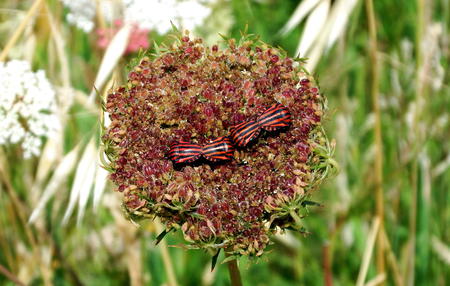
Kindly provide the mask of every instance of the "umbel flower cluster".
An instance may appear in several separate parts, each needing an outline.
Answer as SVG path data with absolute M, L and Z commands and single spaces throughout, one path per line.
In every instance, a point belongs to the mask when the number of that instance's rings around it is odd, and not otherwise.
M 260 256 L 269 243 L 271 234 L 288 228 L 301 230 L 301 219 L 306 213 L 310 194 L 320 183 L 331 168 L 330 159 L 331 149 L 320 125 L 326 103 L 313 78 L 303 70 L 303 60 L 288 58 L 283 51 L 273 48 L 252 36 L 245 36 L 238 43 L 233 39 L 226 39 L 226 48 L 204 46 L 201 39 L 192 39 L 186 34 L 178 36 L 170 46 L 161 48 L 157 54 L 140 58 L 129 74 L 127 84 L 110 92 L 104 105 L 111 121 L 102 138 L 108 162 L 106 167 L 111 171 L 110 178 L 117 186 L 117 190 L 123 194 L 123 207 L 131 219 L 159 217 L 166 227 L 166 231 L 180 229 L 190 248 L 224 249 L 231 257 L 242 255 Z M 229 135 L 232 127 L 249 120 L 257 120 L 258 115 L 277 103 L 290 111 L 289 127 L 273 132 L 263 130 L 251 143 L 242 147 L 237 146 L 231 159 L 214 162 L 203 159 L 178 165 L 169 159 L 169 151 L 175 142 L 190 142 L 196 146 L 208 146 L 212 139 Z
M 0 120 L 1 124 L 0 133 L 0 145 L 5 145 L 18 144 L 22 147 L 24 157 L 28 158 L 34 155 L 39 155 L 43 137 L 50 137 L 61 128 L 57 112 L 56 95 L 43 70 L 32 72 L 30 63 L 26 61 L 13 60 L 5 63 L 0 62 Z
M 124 0 L 120 1 L 112 0 L 103 0 L 99 1 L 85 0 L 60 0 L 68 10 L 67 21 L 87 33 L 91 32 L 95 25 L 95 16 L 98 10 L 104 16 L 107 21 L 112 22 L 117 19 L 121 19 L 123 22 L 135 24 L 141 30 L 155 30 L 162 35 L 171 29 L 170 19 L 176 23 L 188 29 L 193 29 L 202 23 L 210 14 L 212 9 L 209 7 L 212 1 L 184 0 Z M 120 15 L 115 15 L 119 11 L 115 11 L 119 9 Z

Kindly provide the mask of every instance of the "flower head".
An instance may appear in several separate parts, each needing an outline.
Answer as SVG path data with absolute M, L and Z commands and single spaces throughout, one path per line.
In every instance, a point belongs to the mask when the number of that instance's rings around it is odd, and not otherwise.
M 35 72 L 32 71 L 29 63 L 24 61 L 13 60 L 5 63 L 0 62 L 0 122 L 2 122 L 2 128 L 0 128 L 0 145 L 11 144 L 20 144 L 23 149 L 25 158 L 39 154 L 42 143 L 42 137 L 46 137 L 50 136 L 60 128 L 59 120 L 56 113 L 57 109 L 55 93 L 51 85 L 42 70 Z
M 187 29 L 193 29 L 202 23 L 211 14 L 211 8 L 206 5 L 205 1 L 191 0 L 124 0 L 119 2 L 111 0 L 96 1 L 88 0 L 61 0 L 65 7 L 68 8 L 67 21 L 87 33 L 92 31 L 95 25 L 95 17 L 97 9 L 97 5 L 99 5 L 98 9 L 109 23 L 116 19 L 123 19 L 124 22 L 136 25 L 136 27 L 142 30 L 156 30 L 158 33 L 163 34 L 171 30 L 171 21 Z M 115 9 L 116 2 L 119 3 L 119 9 Z M 112 12 L 119 10 L 117 16 Z
M 69 0 L 61 0 L 65 7 L 69 10 L 66 16 L 67 21 L 71 24 L 82 30 L 87 33 L 91 31 L 94 27 L 94 19 L 96 12 L 96 2 L 89 0 L 75 0 L 77 1 Z
M 268 244 L 270 235 L 278 230 L 291 227 L 299 229 L 299 218 L 303 216 L 308 196 L 324 176 L 325 156 L 327 143 L 320 125 L 324 107 L 324 99 L 311 76 L 305 73 L 300 65 L 280 51 L 250 37 L 242 38 L 239 44 L 229 39 L 227 48 L 221 50 L 218 46 L 206 47 L 200 39 L 191 39 L 185 35 L 179 37 L 178 41 L 151 58 L 143 58 L 129 75 L 128 84 L 111 92 L 107 98 L 106 109 L 110 116 L 111 124 L 102 138 L 110 161 L 111 179 L 123 194 L 124 208 L 132 218 L 159 216 L 168 229 L 180 229 L 193 247 L 212 248 L 224 248 L 229 254 L 260 256 Z M 201 158 L 193 163 L 175 164 L 168 154 L 174 142 L 192 142 L 198 153 L 217 138 L 230 136 L 230 129 L 243 121 L 257 122 L 265 110 L 277 103 L 285 109 L 283 116 L 287 118 L 289 112 L 289 127 L 272 132 L 261 129 L 258 137 L 245 147 L 237 147 L 231 160 L 212 162 Z M 187 143 L 180 143 L 174 148 L 185 148 Z M 176 154 L 186 149 L 174 149 Z
M 156 30 L 159 34 L 164 34 L 172 30 L 171 21 L 176 24 L 187 29 L 192 30 L 203 23 L 205 19 L 211 14 L 211 8 L 197 0 L 156 0 L 152 1 L 142 0 L 124 0 L 124 18 L 126 22 L 137 23 L 141 29 Z

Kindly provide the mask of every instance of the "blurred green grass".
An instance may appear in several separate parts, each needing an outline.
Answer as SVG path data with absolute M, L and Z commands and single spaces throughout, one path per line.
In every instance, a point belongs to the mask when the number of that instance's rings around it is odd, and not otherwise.
M 450 172 L 448 160 L 450 153 L 450 98 L 449 75 L 450 53 L 449 46 L 450 10 L 448 1 L 426 1 L 425 22 L 421 27 L 419 1 L 402 0 L 396 1 L 380 0 L 374 2 L 377 21 L 378 57 L 380 61 L 380 91 L 383 150 L 383 180 L 385 215 L 384 226 L 402 277 L 408 285 L 448 285 L 450 281 L 450 267 L 436 248 L 436 238 L 450 248 Z M 297 233 L 290 233 L 289 239 L 276 240 L 266 255 L 257 261 L 241 260 L 241 271 L 244 285 L 324 285 L 326 276 L 331 274 L 334 285 L 353 285 L 357 280 L 370 226 L 375 213 L 374 142 L 374 120 L 370 95 L 371 68 L 369 55 L 367 18 L 364 1 L 358 1 L 349 21 L 345 36 L 330 50 L 323 55 L 314 73 L 319 79 L 322 92 L 328 97 L 330 110 L 326 124 L 328 136 L 337 140 L 336 157 L 341 166 L 341 172 L 314 195 L 314 199 L 324 204 L 324 208 L 313 208 L 304 222 L 306 229 L 312 233 L 305 237 Z M 32 277 L 30 285 L 54 284 L 59 285 L 123 285 L 132 283 L 131 274 L 135 264 L 142 268 L 139 272 L 145 285 L 168 285 L 160 247 L 153 245 L 157 233 L 151 223 L 138 230 L 112 215 L 111 207 L 102 206 L 95 214 L 89 206 L 86 219 L 78 227 L 72 218 L 67 226 L 60 225 L 73 176 L 69 177 L 67 184 L 47 207 L 44 219 L 40 225 L 30 227 L 37 239 L 35 247 L 28 239 L 22 224 L 3 183 L 0 188 L 0 264 L 19 277 Z M 303 24 L 284 37 L 277 35 L 300 1 L 268 0 L 264 1 L 232 0 L 221 5 L 230 5 L 234 22 L 229 35 L 238 38 L 247 24 L 249 33 L 259 34 L 263 40 L 286 50 L 293 57 L 303 29 Z M 93 47 L 94 37 L 67 25 L 57 0 L 47 1 L 65 35 L 72 87 L 88 94 L 93 83 L 101 58 L 101 52 Z M 225 265 L 219 265 L 208 283 L 210 256 L 204 252 L 168 247 L 179 285 L 230 285 Z M 79 141 L 87 141 L 98 129 L 97 117 L 78 101 L 69 111 L 64 137 L 64 152 L 70 151 Z M 16 152 L 5 150 L 12 184 L 24 206 L 23 214 L 28 216 L 35 202 L 29 196 L 29 182 L 37 166 L 37 160 L 18 161 Z M 50 79 L 60 84 L 59 75 L 53 65 L 55 54 L 49 52 L 49 40 L 41 30 L 45 25 L 37 24 L 32 32 L 37 35 L 33 63 L 35 67 L 45 69 Z M 438 59 L 433 63 L 428 60 L 426 40 L 434 23 L 440 23 L 442 31 L 438 41 Z M 32 4 L 28 1 L 3 0 L 0 9 L 26 10 Z M 441 87 L 433 88 L 432 82 L 437 76 L 433 65 L 439 65 L 444 71 Z M 166 237 L 168 245 L 178 245 L 183 241 L 180 233 Z M 50 262 L 40 266 L 33 251 L 49 256 Z M 368 279 L 377 276 L 374 253 L 369 268 Z M 110 186 L 104 199 L 119 208 Z M 388 265 L 386 285 L 395 285 L 393 270 Z M 423 60 L 429 65 L 423 83 L 418 75 L 423 67 Z M 17 14 L 0 12 L 0 19 L 5 21 Z M 5 276 L 0 275 L 0 285 L 13 285 Z M 0 41 L 2 47 L 13 31 L 12 27 Z M 328 274 L 323 264 L 327 254 L 331 266 Z M 135 262 L 129 257 L 131 250 L 139 253 Z M 42 269 L 48 272 L 48 281 L 42 275 Z M 33 269 L 34 273 L 20 273 L 26 269 Z M 163 37 L 152 34 L 158 43 Z M 415 263 L 411 269 L 407 267 L 411 260 Z M 120 63 L 123 67 L 130 57 Z M 411 123 L 410 116 L 418 118 Z M 404 47 L 409 43 L 411 52 Z M 444 163 L 442 171 L 436 171 Z

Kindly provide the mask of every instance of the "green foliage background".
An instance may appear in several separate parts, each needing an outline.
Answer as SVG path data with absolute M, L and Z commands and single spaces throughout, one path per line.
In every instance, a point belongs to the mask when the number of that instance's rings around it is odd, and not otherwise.
M 386 285 L 397 285 L 394 271 L 400 274 L 405 285 L 448 285 L 450 281 L 450 89 L 449 85 L 450 43 L 450 4 L 444 0 L 425 1 L 397 0 L 377 0 L 374 4 L 377 27 L 378 58 L 380 65 L 379 91 L 383 153 L 384 226 L 391 248 L 386 254 Z M 257 261 L 240 260 L 240 267 L 244 285 L 327 285 L 326 278 L 330 276 L 334 285 L 355 285 L 362 264 L 369 231 L 376 213 L 374 161 L 376 157 L 374 138 L 374 116 L 370 87 L 372 79 L 366 1 L 360 0 L 350 16 L 346 32 L 331 49 L 325 52 L 313 74 L 319 79 L 321 90 L 329 99 L 329 112 L 326 122 L 328 137 L 336 139 L 336 159 L 341 167 L 340 175 L 329 180 L 313 198 L 324 206 L 310 209 L 310 214 L 304 221 L 304 226 L 311 234 L 307 236 L 291 232 L 287 238 L 277 238 L 267 254 Z M 19 278 L 30 277 L 30 285 L 125 285 L 140 282 L 145 285 L 169 285 L 161 247 L 153 244 L 158 232 L 155 225 L 148 221 L 139 230 L 115 214 L 110 207 L 101 206 L 95 213 L 90 206 L 81 225 L 77 225 L 74 218 L 64 227 L 61 222 L 74 174 L 46 208 L 42 225 L 32 226 L 21 222 L 18 211 L 27 219 L 35 204 L 29 196 L 29 179 L 36 171 L 38 159 L 23 161 L 14 150 L 4 149 L 4 158 L 8 163 L 4 169 L 23 208 L 16 209 L 3 177 L 0 187 L 0 265 Z M 293 57 L 305 24 L 300 25 L 284 37 L 278 33 L 301 1 L 273 0 L 258 1 L 232 0 L 220 2 L 228 7 L 233 22 L 229 35 L 238 38 L 247 25 L 248 32 L 260 35 L 262 40 L 286 50 Z M 54 14 L 66 38 L 66 51 L 71 72 L 70 82 L 73 88 L 89 94 L 103 53 L 95 47 L 93 35 L 85 34 L 65 22 L 63 9 L 57 0 L 47 0 L 49 11 Z M 179 285 L 230 285 L 226 265 L 218 265 L 214 273 L 209 272 L 211 256 L 205 252 L 168 247 L 173 269 Z M 98 131 L 98 114 L 87 108 L 82 101 L 76 100 L 69 111 L 64 136 L 64 153 L 68 152 L 79 142 L 85 142 Z M 50 30 L 38 19 L 33 31 L 36 38 L 36 47 L 32 58 L 34 67 L 45 70 L 50 79 L 58 85 L 58 67 L 49 46 Z M 426 62 L 428 27 L 440 23 L 442 31 L 438 41 L 439 53 L 435 62 Z M 5 21 L 16 15 L 14 11 L 26 11 L 32 2 L 1 0 L 0 19 Z M 0 30 L 0 48 L 14 32 L 14 26 Z M 377 276 L 374 250 L 370 263 L 366 282 Z M 432 65 L 439 65 L 443 71 L 440 87 L 435 87 L 432 81 L 437 79 Z M 179 245 L 183 240 L 179 233 L 166 236 L 167 245 Z M 50 262 L 41 267 L 34 253 L 48 254 Z M 0 271 L 0 286 L 14 284 Z M 214 32 L 205 27 L 198 32 L 207 38 Z M 424 78 L 419 77 L 424 65 L 431 65 Z M 151 38 L 159 43 L 165 38 L 152 32 Z M 27 236 L 27 228 L 36 239 L 34 247 Z M 123 70 L 130 57 L 119 62 Z M 112 196 L 114 186 L 108 186 L 106 193 Z M 20 273 L 24 269 L 33 269 L 32 273 Z M 411 123 L 408 119 L 412 113 L 416 120 Z M 113 201 L 118 212 L 120 208 L 118 201 Z M 24 264 L 31 264 L 35 268 L 25 268 Z M 134 280 L 131 273 L 141 276 Z M 391 259 L 398 268 L 393 270 Z M 130 255 L 135 250 L 139 255 Z M 410 52 L 404 47 L 409 44 Z

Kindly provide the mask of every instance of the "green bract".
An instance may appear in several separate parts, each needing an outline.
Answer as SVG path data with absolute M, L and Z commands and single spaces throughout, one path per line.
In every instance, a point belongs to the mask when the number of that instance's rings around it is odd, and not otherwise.
M 187 35 L 177 37 L 172 46 L 160 48 L 158 54 L 140 59 L 129 74 L 127 84 L 111 92 L 108 97 L 105 106 L 112 122 L 102 138 L 110 161 L 111 179 L 123 194 L 124 208 L 132 219 L 158 216 L 168 229 L 181 229 L 190 247 L 223 249 L 231 255 L 260 256 L 275 232 L 288 228 L 301 230 L 300 220 L 305 214 L 310 194 L 324 178 L 332 167 L 330 157 L 333 153 L 320 124 L 325 107 L 325 101 L 314 81 L 302 68 L 303 62 L 287 57 L 284 52 L 269 46 L 252 36 L 243 37 L 237 44 L 233 39 L 227 40 L 227 48 L 205 47 L 200 39 L 191 39 Z M 233 160 L 216 164 L 204 162 L 176 167 L 166 156 L 171 144 L 180 140 L 204 144 L 211 139 L 227 135 L 230 127 L 255 116 L 262 110 L 277 102 L 288 108 L 293 121 L 289 128 L 275 134 L 263 134 L 251 146 L 236 149 Z

